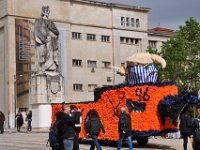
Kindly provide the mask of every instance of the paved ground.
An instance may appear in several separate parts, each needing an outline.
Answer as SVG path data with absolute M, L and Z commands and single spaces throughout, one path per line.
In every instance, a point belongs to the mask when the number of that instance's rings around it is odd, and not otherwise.
M 50 150 L 50 148 L 46 147 L 46 143 L 48 135 L 48 133 L 35 132 L 31 133 L 22 132 L 20 133 L 15 132 L 11 131 L 13 132 L 6 132 L 4 135 L 0 134 L 0 150 Z M 182 139 L 166 139 L 158 138 L 156 139 L 149 139 L 149 142 L 147 146 L 143 147 L 139 146 L 135 141 L 133 142 L 134 148 L 134 150 L 182 150 Z M 102 146 L 103 150 L 115 150 L 116 148 L 116 144 L 112 144 L 106 143 Z M 83 150 L 89 150 L 90 144 L 89 142 L 85 142 L 81 144 L 80 145 L 80 149 Z M 128 149 L 126 143 L 123 146 L 122 150 Z M 189 142 L 188 149 L 188 150 L 192 150 L 191 145 Z

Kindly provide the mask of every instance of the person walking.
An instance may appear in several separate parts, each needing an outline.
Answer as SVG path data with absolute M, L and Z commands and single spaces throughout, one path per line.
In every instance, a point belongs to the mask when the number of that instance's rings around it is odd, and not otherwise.
M 4 132 L 4 125 L 5 117 L 2 111 L 0 111 L 0 134 L 3 134 Z
M 85 122 L 85 125 L 87 136 L 90 136 L 91 137 L 93 141 L 90 147 L 90 150 L 94 150 L 96 145 L 97 150 L 102 150 L 101 146 L 98 141 L 98 136 L 101 130 L 102 130 L 102 131 L 105 135 L 105 130 L 103 126 L 97 111 L 93 109 L 89 111 L 87 115 L 88 118 L 87 119 Z
M 193 141 L 192 139 L 193 143 L 193 149 L 196 150 L 200 150 L 200 105 L 198 106 L 197 107 L 197 117 L 194 119 L 192 127 L 192 137 Z
M 27 132 L 31 132 L 32 130 L 32 124 L 31 126 L 32 120 L 32 111 L 29 111 L 27 115 L 28 127 Z
M 190 138 L 190 137 L 192 133 L 192 118 L 191 109 L 189 107 L 185 107 L 183 111 L 180 116 L 180 130 L 183 140 L 183 149 L 186 150 L 187 150 L 188 138 Z
M 122 145 L 122 142 L 125 137 L 127 137 L 128 140 L 129 150 L 132 150 L 133 146 L 132 146 L 131 131 L 132 133 L 131 124 L 131 119 L 130 115 L 126 113 L 126 110 L 123 106 L 121 109 L 121 113 L 119 117 L 118 128 L 119 135 L 119 139 L 118 143 L 117 150 L 120 150 Z
M 17 127 L 17 130 L 19 133 L 24 122 L 23 121 L 23 117 L 20 111 L 19 110 L 16 116 L 15 115 Z

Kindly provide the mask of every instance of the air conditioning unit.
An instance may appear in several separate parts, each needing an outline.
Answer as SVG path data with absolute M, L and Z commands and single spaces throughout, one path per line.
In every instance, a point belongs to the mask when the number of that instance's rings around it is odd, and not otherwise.
M 107 77 L 107 82 L 111 82 L 112 81 L 112 77 Z

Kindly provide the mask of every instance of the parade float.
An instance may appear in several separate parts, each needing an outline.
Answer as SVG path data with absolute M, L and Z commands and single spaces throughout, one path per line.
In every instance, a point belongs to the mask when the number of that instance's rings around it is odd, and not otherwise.
M 157 80 L 158 75 L 158 71 L 156 67 L 156 63 L 161 65 L 164 68 L 166 64 L 165 60 L 161 57 L 157 55 L 153 54 L 145 53 L 137 53 L 127 59 L 127 66 L 120 69 L 118 74 L 125 75 L 126 81 L 124 84 L 110 86 L 104 87 L 96 88 L 94 92 L 94 101 L 88 102 L 72 103 L 68 105 L 74 105 L 81 110 L 82 114 L 82 119 L 81 128 L 79 136 L 80 139 L 86 138 L 86 134 L 84 126 L 84 122 L 90 109 L 94 109 L 98 112 L 106 132 L 106 134 L 100 133 L 99 138 L 101 140 L 116 141 L 119 139 L 118 128 L 118 124 L 120 109 L 121 107 L 125 107 L 128 113 L 130 114 L 132 122 L 132 131 L 133 139 L 136 139 L 139 144 L 144 145 L 148 143 L 148 136 L 159 136 L 166 133 L 173 132 L 177 132 L 177 123 L 178 117 L 181 111 L 187 104 L 195 102 L 197 100 L 197 96 L 193 92 L 184 91 L 178 95 L 178 88 L 176 84 L 172 82 L 166 82 L 158 83 Z M 52 104 L 52 123 L 56 122 L 55 121 L 55 115 L 59 110 L 60 112 L 63 104 Z

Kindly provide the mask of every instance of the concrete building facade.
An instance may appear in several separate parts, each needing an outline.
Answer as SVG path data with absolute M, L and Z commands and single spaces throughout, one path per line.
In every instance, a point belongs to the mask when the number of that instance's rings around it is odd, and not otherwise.
M 0 0 L 0 49 L 1 53 L 0 66 L 0 85 L 1 89 L 0 94 L 1 98 L 0 103 L 0 109 L 5 113 L 6 119 L 6 126 L 10 127 L 14 127 L 15 114 L 17 110 L 26 111 L 31 108 L 30 85 L 31 76 L 34 71 L 35 53 L 33 34 L 34 19 L 41 17 L 41 8 L 48 5 L 50 8 L 50 19 L 54 21 L 60 32 L 59 39 L 60 46 L 61 70 L 63 76 L 64 92 L 64 97 L 63 101 L 70 102 L 76 102 L 93 100 L 93 91 L 95 87 L 117 84 L 123 82 L 124 78 L 119 76 L 116 72 L 118 67 L 125 63 L 126 58 L 136 52 L 144 52 L 147 48 L 149 44 L 149 40 L 156 41 L 166 41 L 170 36 L 158 36 L 148 31 L 148 13 L 150 9 L 141 7 L 118 4 L 104 3 L 96 1 L 82 0 L 27 0 Z M 50 125 L 50 119 L 42 125 L 34 127 L 46 127 Z M 52 113 L 50 111 L 47 116 L 43 110 L 43 113 L 44 118 Z M 40 115 L 39 113 L 34 115 Z

